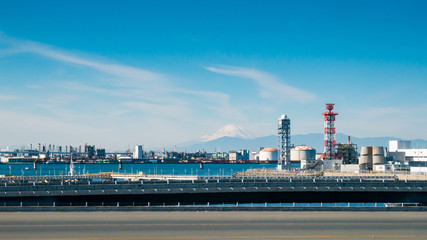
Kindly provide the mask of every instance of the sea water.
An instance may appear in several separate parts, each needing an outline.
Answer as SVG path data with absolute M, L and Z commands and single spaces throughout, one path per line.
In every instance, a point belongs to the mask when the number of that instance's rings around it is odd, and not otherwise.
M 98 173 L 104 172 L 125 173 L 131 173 L 135 174 L 141 172 L 145 174 L 174 175 L 187 175 L 212 176 L 230 176 L 237 172 L 242 172 L 251 169 L 272 169 L 276 168 L 277 164 L 203 164 L 203 168 L 202 170 L 200 164 L 176 164 L 150 163 L 122 164 L 122 170 L 119 164 L 80 164 L 74 163 L 75 174 Z M 0 175 L 27 176 L 56 175 L 67 175 L 70 169 L 69 164 L 37 164 L 35 170 L 33 164 L 0 164 Z M 296 163 L 293 168 L 300 167 Z

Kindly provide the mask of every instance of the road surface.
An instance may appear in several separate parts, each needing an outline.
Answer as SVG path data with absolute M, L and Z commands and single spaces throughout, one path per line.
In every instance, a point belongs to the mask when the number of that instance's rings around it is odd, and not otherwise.
M 25 239 L 40 240 L 45 239 L 110 240 L 114 239 L 125 240 L 205 239 L 315 239 L 427 239 L 427 213 L 423 212 L 2 212 L 0 216 L 0 239 Z

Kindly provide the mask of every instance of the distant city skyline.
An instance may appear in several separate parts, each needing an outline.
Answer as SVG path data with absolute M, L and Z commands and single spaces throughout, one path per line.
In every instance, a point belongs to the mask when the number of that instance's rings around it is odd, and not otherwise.
M 141 144 L 150 149 L 166 147 L 199 139 L 229 124 L 239 125 L 256 137 L 276 134 L 277 120 L 284 113 L 291 119 L 291 134 L 323 133 L 323 116 L 326 103 L 335 103 L 337 113 L 336 131 L 359 137 L 397 137 L 405 139 L 427 139 L 427 33 L 427 3 L 423 1 L 340 1 L 144 1 L 83 1 L 63 2 L 41 1 L 3 1 L 0 5 L 0 146 L 42 143 L 77 146 L 86 143 L 117 150 Z

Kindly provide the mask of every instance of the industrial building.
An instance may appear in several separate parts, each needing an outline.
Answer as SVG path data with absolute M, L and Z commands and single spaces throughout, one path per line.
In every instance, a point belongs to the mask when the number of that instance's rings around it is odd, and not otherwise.
M 241 160 L 249 160 L 249 150 L 243 149 L 239 151 L 233 151 L 235 150 L 229 151 L 228 157 L 229 155 L 229 161 L 232 162 L 238 161 Z
M 134 148 L 133 158 L 136 159 L 142 159 L 143 157 L 143 146 L 141 145 L 136 145 Z
M 336 143 L 337 154 L 342 158 L 343 162 L 343 164 L 356 164 L 358 163 L 358 159 L 357 144 L 353 143 L 351 143 L 350 138 L 350 136 L 348 136 L 347 141 L 347 143 Z
M 390 140 L 392 141 L 389 141 L 389 153 L 392 158 L 396 161 L 404 162 L 421 161 L 427 161 L 427 149 L 412 148 L 411 145 L 411 141 L 394 140 Z

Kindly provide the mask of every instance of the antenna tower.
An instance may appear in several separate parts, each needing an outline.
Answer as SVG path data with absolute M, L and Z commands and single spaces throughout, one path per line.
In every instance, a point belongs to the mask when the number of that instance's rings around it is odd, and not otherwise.
M 335 141 L 335 135 L 336 131 L 335 126 L 335 116 L 339 114 L 335 112 L 333 112 L 334 107 L 334 103 L 327 103 L 326 106 L 327 111 L 321 114 L 324 116 L 324 151 L 320 157 L 320 159 L 325 160 L 341 159 L 340 158 L 340 157 L 337 153 L 335 147 L 336 142 Z

